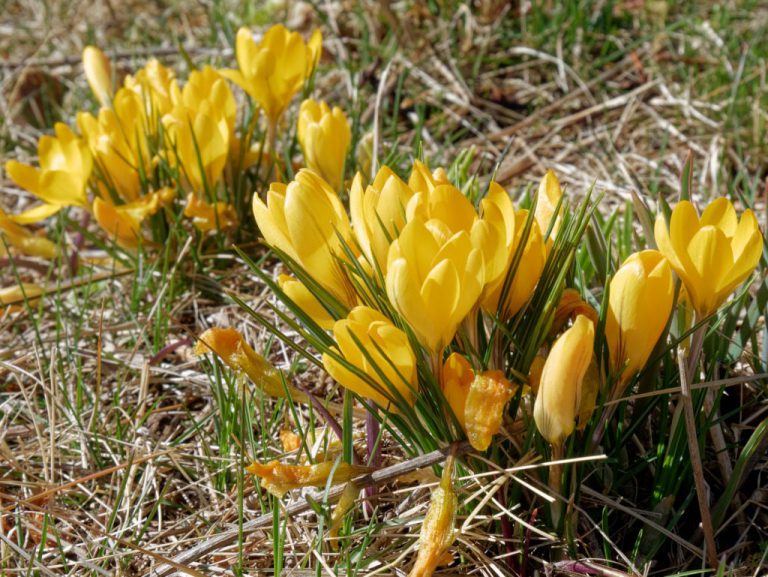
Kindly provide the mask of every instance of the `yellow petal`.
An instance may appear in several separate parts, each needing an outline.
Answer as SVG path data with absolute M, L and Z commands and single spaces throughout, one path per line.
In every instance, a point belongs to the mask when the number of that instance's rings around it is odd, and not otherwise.
M 460 353 L 453 352 L 446 360 L 443 365 L 440 377 L 443 393 L 459 423 L 464 430 L 466 430 L 465 417 L 465 410 L 466 402 L 474 376 L 474 372 L 470 364 Z
M 33 194 L 37 195 L 39 188 L 39 170 L 29 165 L 23 164 L 13 160 L 8 160 L 5 165 L 5 169 L 9 177 L 15 184 Z
M 699 225 L 702 227 L 707 225 L 711 225 L 721 230 L 726 236 L 731 237 L 735 234 L 738 225 L 738 221 L 735 209 L 732 203 L 726 197 L 720 197 L 709 204 L 702 213 Z
M 44 220 L 60 211 L 62 207 L 61 205 L 45 204 L 40 204 L 18 214 L 10 216 L 10 219 L 15 222 L 22 225 L 35 223 Z
M 697 310 L 702 316 L 706 316 L 713 312 L 722 304 L 722 300 L 718 298 L 717 289 L 725 280 L 733 265 L 733 260 L 730 244 L 722 231 L 708 224 L 700 229 L 691 240 L 688 249 L 690 259 L 698 277 L 702 279 L 702 284 L 698 286 L 696 295 L 691 295 Z
M 287 275 L 279 275 L 278 280 L 279 286 L 294 303 L 315 322 L 324 329 L 332 330 L 335 320 L 322 305 L 312 292 L 296 279 Z
M 561 187 L 558 179 L 553 170 L 549 169 L 544 176 L 541 181 L 538 189 L 537 202 L 535 210 L 535 217 L 542 234 L 546 234 L 549 229 L 555 211 L 562 195 Z M 560 217 L 558 216 L 552 229 L 551 237 L 555 237 L 558 232 Z

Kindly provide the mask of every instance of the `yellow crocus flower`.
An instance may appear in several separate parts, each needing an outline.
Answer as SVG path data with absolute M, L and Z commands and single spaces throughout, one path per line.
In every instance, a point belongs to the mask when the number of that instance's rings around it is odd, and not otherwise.
M 238 70 L 222 70 L 221 74 L 233 81 L 258 102 L 271 124 L 275 124 L 296 94 L 302 87 L 319 60 L 322 48 L 322 34 L 317 28 L 306 44 L 299 33 L 291 32 L 280 24 L 270 28 L 258 44 L 254 39 L 252 33 L 245 27 L 239 29 L 236 38 L 236 57 L 238 65 Z
M 386 282 L 387 295 L 394 306 L 413 329 L 419 339 L 427 348 L 436 353 L 449 344 L 455 334 L 459 324 L 475 305 L 485 283 L 485 276 L 483 256 L 480 250 L 472 246 L 469 234 L 463 230 L 452 235 L 447 225 L 436 219 L 425 221 L 418 217 L 406 225 L 389 249 Z
M 350 216 L 357 240 L 363 253 L 371 263 L 375 263 L 381 268 L 382 272 L 386 272 L 388 250 L 392 240 L 396 238 L 406 223 L 405 208 L 415 192 L 387 166 L 381 166 L 372 184 L 364 189 L 362 176 L 359 172 L 353 180 L 350 192 Z
M 534 406 L 534 419 L 541 434 L 549 443 L 559 446 L 574 431 L 577 416 L 581 413 L 583 381 L 593 357 L 593 349 L 595 329 L 593 323 L 585 316 L 579 315 L 573 325 L 560 336 L 553 346 L 544 364 Z
M 38 221 L 54 214 L 66 206 L 87 206 L 87 197 L 86 190 L 92 167 L 92 159 L 86 142 L 80 138 L 64 123 L 55 123 L 55 136 L 45 135 L 40 138 L 38 145 L 39 169 L 13 160 L 6 162 L 5 168 L 8 175 L 16 184 L 42 200 L 44 204 L 12 217 L 15 222 L 25 224 Z
M 113 93 L 112 74 L 111 66 L 109 58 L 99 49 L 93 46 L 86 46 L 83 51 L 82 58 L 85 75 L 91 89 L 94 95 L 102 106 L 107 106 L 111 101 Z
M 255 194 L 253 201 L 253 212 L 259 228 L 267 243 L 285 252 L 296 261 L 317 281 L 343 303 L 351 307 L 358 301 L 338 258 L 344 255 L 340 237 L 351 246 L 351 229 L 348 216 L 338 195 L 324 180 L 311 170 L 303 169 L 297 173 L 294 180 L 288 184 L 273 183 L 268 191 L 266 204 Z
M 141 191 L 140 168 L 147 174 L 151 169 L 151 156 L 149 148 L 146 117 L 141 95 L 122 87 L 116 93 L 113 99 L 111 108 L 101 107 L 97 118 L 89 113 L 82 112 L 77 115 L 77 124 L 89 146 L 95 162 L 105 183 L 98 183 L 102 189 L 106 186 L 111 189 L 123 200 L 131 202 L 139 198 Z M 106 199 L 109 195 L 106 190 L 100 194 Z
M 671 314 L 674 297 L 674 285 L 669 261 L 656 250 L 643 250 L 628 257 L 613 277 L 609 287 L 609 299 L 605 330 L 612 370 L 617 375 L 623 371 L 622 380 L 627 380 L 644 367 Z
M 715 312 L 733 291 L 753 272 L 759 261 L 763 248 L 763 241 L 756 218 L 750 209 L 746 209 L 739 220 L 734 207 L 727 198 L 721 197 L 709 204 L 699 219 L 695 206 L 688 201 L 682 201 L 673 209 L 668 229 L 663 215 L 658 216 L 655 226 L 655 237 L 658 248 L 684 283 L 693 306 L 700 318 L 706 317 Z
M 307 99 L 302 102 L 299 113 L 298 122 L 298 138 L 307 166 L 319 174 L 337 191 L 341 187 L 346 156 L 351 140 L 351 130 L 344 112 L 338 107 L 331 108 L 324 102 L 319 103 L 311 99 Z
M 390 387 L 395 387 L 401 397 L 411 405 L 414 401 L 414 391 L 417 384 L 416 359 L 406 334 L 379 312 L 366 306 L 358 306 L 351 311 L 347 318 L 339 320 L 334 324 L 333 333 L 338 349 L 338 354 L 344 358 L 346 362 L 359 369 L 377 386 L 373 385 L 351 371 L 332 355 L 327 353 L 323 354 L 323 364 L 327 372 L 343 386 L 361 396 L 372 400 L 385 409 L 396 397 Z
M 167 153 L 170 164 L 177 167 L 191 190 L 199 195 L 208 190 L 212 190 L 221 178 L 228 157 L 230 146 L 230 132 L 226 117 L 220 115 L 220 109 L 216 108 L 215 100 L 204 100 L 195 110 L 184 107 L 178 107 L 170 114 L 163 117 L 163 121 L 170 144 Z M 229 90 L 222 79 L 215 84 L 213 98 L 217 88 Z

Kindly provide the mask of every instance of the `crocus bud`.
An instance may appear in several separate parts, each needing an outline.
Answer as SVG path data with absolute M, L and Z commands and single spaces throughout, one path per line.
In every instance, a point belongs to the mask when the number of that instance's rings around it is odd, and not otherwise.
M 368 398 L 385 408 L 399 397 L 411 405 L 414 400 L 414 392 L 417 385 L 416 359 L 406 334 L 394 325 L 378 311 L 364 306 L 358 306 L 351 311 L 347 318 L 337 321 L 332 328 L 337 345 L 337 353 L 342 359 L 327 353 L 323 354 L 323 365 L 330 375 L 343 386 L 364 398 Z M 346 367 L 350 364 L 367 376 L 368 381 Z
M 547 357 L 542 373 L 534 407 L 534 417 L 537 427 L 544 438 L 553 445 L 561 445 L 574 430 L 582 399 L 582 383 L 593 356 L 594 332 L 594 324 L 585 316 L 579 315 L 573 325 L 558 338 Z
M 612 372 L 616 375 L 621 374 L 623 380 L 627 380 L 644 367 L 670 316 L 674 298 L 674 285 L 668 260 L 655 250 L 645 250 L 629 256 L 613 277 L 610 283 L 608 309 L 606 318 L 605 335 L 608 346 Z
M 298 120 L 298 139 L 304 155 L 306 165 L 319 174 L 329 183 L 334 190 L 339 190 L 342 180 L 346 156 L 351 140 L 351 131 L 346 117 L 340 107 L 331 108 L 325 103 L 307 99 L 301 103 Z
M 106 106 L 110 103 L 113 92 L 111 64 L 109 60 L 101 50 L 93 46 L 85 46 L 82 57 L 84 70 L 86 78 L 93 93 L 102 106 Z
M 739 220 L 732 204 L 727 198 L 720 197 L 707 206 L 700 219 L 693 204 L 688 201 L 682 201 L 673 209 L 668 229 L 663 215 L 658 216 L 655 226 L 655 239 L 660 251 L 670 262 L 672 267 L 685 285 L 694 308 L 700 318 L 706 317 L 715 312 L 731 293 L 753 272 L 759 261 L 763 248 L 763 242 L 756 217 L 750 209 L 746 209 Z

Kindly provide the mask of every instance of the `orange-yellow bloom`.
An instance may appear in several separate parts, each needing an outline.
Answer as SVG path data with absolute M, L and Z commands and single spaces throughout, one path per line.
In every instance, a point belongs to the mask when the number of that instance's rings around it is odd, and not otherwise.
M 261 41 L 257 43 L 249 29 L 243 27 L 238 30 L 236 41 L 237 70 L 222 70 L 221 74 L 233 81 L 258 102 L 272 124 L 279 118 L 310 75 L 317 64 L 322 50 L 322 34 L 318 28 L 306 44 L 299 33 L 290 31 L 279 24 L 270 28 L 264 35 Z
M 301 103 L 298 120 L 298 138 L 307 166 L 322 176 L 331 186 L 335 190 L 339 190 L 342 183 L 343 174 L 346 156 L 351 140 L 351 130 L 344 112 L 338 107 L 331 108 L 324 102 L 319 103 L 311 99 L 307 99 Z
M 684 283 L 691 301 L 699 317 L 705 317 L 715 312 L 733 291 L 753 272 L 759 261 L 763 248 L 763 241 L 756 218 L 750 209 L 746 209 L 739 220 L 734 207 L 727 198 L 720 197 L 707 206 L 700 219 L 693 204 L 688 201 L 682 201 L 673 209 L 668 229 L 663 215 L 658 216 L 655 226 L 655 238 L 660 251 L 670 262 L 672 267 Z
M 558 338 L 551 350 L 544 365 L 534 406 L 534 417 L 537 427 L 544 438 L 553 445 L 560 445 L 574 430 L 582 402 L 582 384 L 593 356 L 594 326 L 586 316 L 580 315 L 571 327 Z
M 235 207 L 222 201 L 216 202 L 212 204 L 201 199 L 193 193 L 189 193 L 186 200 L 186 205 L 184 211 L 184 216 L 191 218 L 194 225 L 197 229 L 204 232 L 221 230 L 221 231 L 233 229 L 238 223 Z
M 465 432 L 472 447 L 480 451 L 486 451 L 493 437 L 498 432 L 501 426 L 505 406 L 514 393 L 514 388 L 501 371 L 495 370 L 475 373 L 465 358 L 457 353 L 452 353 L 444 363 L 441 376 L 443 392 L 451 408 Z
M 347 318 L 339 320 L 334 324 L 333 331 L 338 353 L 346 362 L 361 371 L 371 382 L 367 381 L 350 370 L 335 356 L 327 353 L 323 355 L 323 364 L 328 373 L 343 386 L 364 398 L 369 398 L 384 408 L 400 397 L 411 405 L 414 400 L 414 394 L 417 384 L 416 359 L 406 334 L 394 325 L 378 311 L 364 306 L 358 306 L 351 311 Z
M 611 280 L 605 330 L 605 335 L 609 350 L 612 371 L 617 375 L 623 371 L 622 379 L 627 380 L 644 367 L 650 355 L 665 327 L 671 313 L 674 297 L 674 287 L 671 269 L 668 260 L 655 250 L 645 250 L 631 255 L 622 265 Z

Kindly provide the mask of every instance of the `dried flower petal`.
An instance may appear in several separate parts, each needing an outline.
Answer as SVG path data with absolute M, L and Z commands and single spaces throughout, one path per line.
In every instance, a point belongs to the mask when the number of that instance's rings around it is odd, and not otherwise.
M 444 469 L 441 482 L 438 488 L 433 492 L 429 508 L 421 528 L 417 558 L 408 577 L 430 577 L 437 566 L 445 561 L 445 555 L 455 538 L 455 523 L 457 504 L 457 499 L 451 479 L 453 464 L 453 459 L 449 458 Z
M 297 450 L 301 445 L 301 436 L 287 428 L 280 429 L 279 436 L 280 440 L 283 447 L 283 451 L 287 453 Z
M 231 229 L 235 227 L 238 221 L 236 212 L 233 206 L 220 201 L 212 204 L 200 199 L 193 193 L 189 193 L 187 197 L 187 203 L 184 210 L 184 216 L 191 217 L 194 225 L 197 229 L 204 232 Z
M 578 291 L 574 289 L 568 288 L 563 291 L 560 299 L 549 334 L 552 337 L 560 333 L 562 329 L 569 320 L 574 320 L 580 314 L 587 316 L 593 323 L 596 329 L 598 322 L 598 315 L 596 310 L 582 299 Z
M 482 372 L 475 376 L 468 393 L 464 410 L 465 425 L 468 439 L 473 448 L 480 451 L 485 451 L 489 446 L 493 436 L 499 431 L 502 421 L 505 406 L 512 396 L 514 391 L 513 387 L 500 370 Z
M 285 388 L 279 373 L 265 358 L 255 352 L 244 340 L 237 330 L 230 328 L 210 328 L 202 334 L 194 350 L 195 354 L 201 355 L 211 351 L 215 352 L 228 366 L 235 370 L 244 372 L 257 386 L 270 396 L 281 398 L 286 398 Z M 290 385 L 286 385 L 293 400 L 304 403 L 308 402 L 307 396 Z
M 370 468 L 344 463 L 337 464 L 333 461 L 327 461 L 313 465 L 287 465 L 275 460 L 265 464 L 260 463 L 256 461 L 246 468 L 248 472 L 262 479 L 261 485 L 272 494 L 279 498 L 283 496 L 289 490 L 311 486 L 316 487 L 321 487 L 326 485 L 332 472 L 332 484 L 335 485 L 346 482 L 360 475 L 369 472 Z

